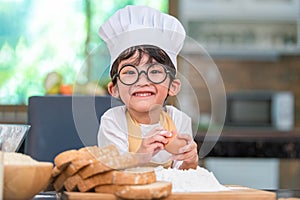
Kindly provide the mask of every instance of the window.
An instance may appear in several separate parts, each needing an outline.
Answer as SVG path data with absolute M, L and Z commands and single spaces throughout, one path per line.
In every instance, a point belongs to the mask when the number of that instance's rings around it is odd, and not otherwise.
M 59 1 L 45 0 L 41 1 L 21 0 L 5 1 L 0 3 L 0 56 L 0 104 L 27 104 L 27 98 L 33 95 L 43 95 L 51 90 L 51 81 L 57 81 L 58 77 L 55 79 L 47 79 L 54 71 L 60 78 L 60 84 L 65 85 L 85 85 L 90 82 L 105 88 L 108 78 L 108 72 L 101 71 L 101 66 L 107 62 L 106 58 L 101 53 L 101 40 L 97 34 L 99 26 L 118 9 L 128 4 L 150 5 L 167 13 L 168 7 L 168 0 L 113 0 L 109 1 L 87 0 L 69 0 Z

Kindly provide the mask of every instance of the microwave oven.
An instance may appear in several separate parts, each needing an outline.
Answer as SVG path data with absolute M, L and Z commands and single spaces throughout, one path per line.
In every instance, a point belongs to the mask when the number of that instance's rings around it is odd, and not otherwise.
M 273 128 L 280 131 L 291 131 L 294 127 L 294 96 L 292 92 L 288 91 L 259 91 L 256 90 L 252 91 L 241 91 L 227 94 L 227 108 L 225 120 L 225 127 L 252 127 L 269 128 Z

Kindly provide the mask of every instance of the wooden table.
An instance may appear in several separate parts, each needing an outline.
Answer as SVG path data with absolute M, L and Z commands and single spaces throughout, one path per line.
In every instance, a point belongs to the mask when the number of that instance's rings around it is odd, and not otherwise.
M 254 189 L 238 186 L 229 186 L 231 190 L 227 191 L 213 192 L 202 192 L 180 193 L 173 193 L 163 200 L 196 200 L 203 199 L 207 200 L 211 199 L 226 200 L 236 200 L 240 199 L 247 200 L 276 200 L 276 193 L 272 192 Z M 112 194 L 96 193 L 91 193 L 93 192 L 88 193 L 72 192 L 65 192 L 61 195 L 63 200 L 118 200 L 118 198 Z

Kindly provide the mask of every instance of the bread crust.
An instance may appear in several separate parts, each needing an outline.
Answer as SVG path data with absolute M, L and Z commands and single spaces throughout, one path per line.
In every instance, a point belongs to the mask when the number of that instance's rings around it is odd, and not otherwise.
M 56 167 L 58 166 L 54 166 L 52 170 L 51 176 L 54 178 L 59 175 L 62 171 L 61 170 Z
M 102 185 L 96 186 L 94 190 L 95 190 L 96 193 L 100 193 L 115 194 L 121 187 L 125 187 L 121 185 L 109 184 L 107 185 Z
M 77 158 L 77 154 L 78 150 L 77 150 L 71 149 L 73 150 L 69 150 L 59 153 L 54 159 L 54 163 L 57 169 L 60 169 L 58 170 L 63 171 L 65 167 L 67 167 L 71 162 L 73 160 L 76 158 Z
M 102 173 L 91 177 L 86 179 L 82 179 L 81 176 L 78 182 L 77 187 L 80 192 L 85 192 L 93 190 L 95 187 L 99 185 L 112 184 L 113 178 L 112 179 L 114 171 L 110 171 L 108 172 Z
M 55 190 L 55 191 L 59 192 L 63 190 L 64 186 L 64 183 L 65 181 L 68 177 L 65 172 L 63 172 L 59 174 L 56 178 L 55 180 L 54 178 L 53 186 Z

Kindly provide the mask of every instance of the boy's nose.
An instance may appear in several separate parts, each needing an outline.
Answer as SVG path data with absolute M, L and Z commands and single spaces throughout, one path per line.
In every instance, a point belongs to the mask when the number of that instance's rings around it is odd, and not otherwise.
M 141 71 L 139 75 L 139 77 L 137 83 L 138 84 L 140 85 L 149 84 L 150 81 L 148 80 L 147 75 L 145 71 Z

